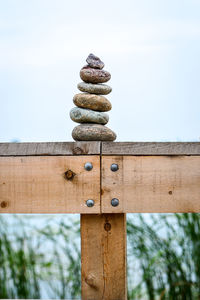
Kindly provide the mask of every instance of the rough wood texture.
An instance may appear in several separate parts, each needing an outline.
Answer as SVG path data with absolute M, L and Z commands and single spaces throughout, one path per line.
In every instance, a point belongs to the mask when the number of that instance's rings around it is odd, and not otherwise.
M 81 215 L 81 247 L 82 277 L 82 300 L 123 300 L 127 299 L 126 284 L 126 214 L 104 214 L 102 215 Z
M 135 212 L 146 213 L 189 212 L 200 212 L 200 156 L 111 156 L 102 156 L 102 200 L 101 204 L 103 213 L 133 213 Z M 118 207 L 112 207 L 110 203 L 112 198 L 118 198 L 120 202 Z M 110 169 L 111 163 L 117 163 L 119 166 L 119 170 L 113 173 Z
M 101 153 L 101 142 L 51 142 L 47 143 L 0 143 L 0 156 L 39 156 L 43 155 L 47 156 L 54 155 L 97 155 Z M 133 142 L 102 142 L 102 154 L 105 155 L 200 155 L 200 142 Z
M 200 155 L 200 142 L 103 142 L 102 145 L 102 154 L 105 155 Z
M 43 155 L 47 156 L 64 155 L 95 155 L 100 154 L 100 142 L 45 142 L 41 143 L 0 143 L 0 156 L 39 156 Z
M 68 156 L 31 156 L 27 157 L 0 157 L 0 213 L 100 213 L 100 160 L 99 156 L 80 156 L 76 157 Z M 75 175 L 72 180 L 67 180 L 65 174 L 66 170 L 71 170 Z M 93 165 L 93 169 L 89 171 L 84 170 L 84 164 L 90 161 Z M 94 207 L 87 207 L 85 201 L 92 198 L 95 202 Z

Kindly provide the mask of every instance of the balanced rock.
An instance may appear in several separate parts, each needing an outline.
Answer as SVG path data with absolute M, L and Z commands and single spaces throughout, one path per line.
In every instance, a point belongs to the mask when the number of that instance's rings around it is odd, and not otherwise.
M 97 69 L 92 68 L 89 66 L 85 66 L 81 69 L 80 74 L 80 76 L 83 81 L 87 83 L 103 83 L 109 81 L 111 77 L 111 75 L 108 71 Z
M 103 69 L 104 65 L 104 63 L 100 60 L 101 59 L 93 54 L 89 54 L 89 55 L 86 60 L 86 61 L 90 67 L 99 69 Z
M 87 124 L 82 124 L 75 127 L 72 132 L 72 136 L 74 140 L 79 141 L 114 141 L 116 138 L 116 134 L 111 130 L 107 127 L 102 125 L 96 124 L 89 124 L 85 123 Z
M 72 136 L 74 140 L 79 141 L 114 141 L 116 138 L 116 134 L 110 129 L 104 125 L 109 121 L 109 117 L 106 111 L 110 111 L 112 107 L 110 102 L 104 95 L 109 94 L 112 90 L 112 88 L 106 84 L 102 84 L 110 80 L 111 74 L 107 71 L 103 70 L 105 64 L 98 57 L 93 54 L 89 54 L 85 62 L 89 63 L 80 70 L 80 76 L 83 82 L 79 83 L 77 87 L 83 93 L 79 93 L 74 96 L 73 101 L 76 107 L 72 108 L 70 112 L 70 116 L 72 120 L 76 122 L 81 124 L 75 127 L 72 132 Z
M 100 111 L 103 112 L 111 110 L 112 106 L 109 100 L 103 96 L 95 95 L 96 94 L 82 93 L 78 93 L 80 94 L 76 94 L 73 99 L 74 104 L 79 107 L 88 109 L 96 111 Z
M 102 125 L 107 124 L 107 123 L 109 119 L 109 115 L 103 112 L 94 111 L 89 109 L 85 109 L 77 107 L 73 107 L 70 112 L 70 116 L 72 120 L 78 123 L 91 123 L 104 124 Z
M 109 94 L 112 90 L 113 89 L 109 86 L 105 84 L 95 84 L 82 82 L 77 85 L 77 86 L 80 91 L 85 92 L 86 92 L 99 95 L 105 95 Z

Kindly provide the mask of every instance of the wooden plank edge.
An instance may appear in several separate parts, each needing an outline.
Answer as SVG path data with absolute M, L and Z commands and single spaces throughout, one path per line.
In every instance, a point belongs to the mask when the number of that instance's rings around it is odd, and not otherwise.
M 46 142 L 36 143 L 32 142 L 28 143 L 0 143 L 0 156 L 53 156 L 76 155 L 100 155 L 101 142 L 95 142 Z
M 200 142 L 102 142 L 98 141 L 90 142 L 84 141 L 86 142 L 56 142 L 26 143 L 0 143 L 0 156 L 43 156 L 82 155 L 125 155 L 123 156 L 130 155 L 150 155 L 200 155 Z
M 137 156 L 144 155 L 148 156 L 161 155 L 168 155 L 172 156 L 185 155 L 193 155 L 197 156 L 200 155 L 200 142 L 102 142 L 102 150 L 101 154 L 104 155 L 124 155 L 122 156 L 130 155 Z

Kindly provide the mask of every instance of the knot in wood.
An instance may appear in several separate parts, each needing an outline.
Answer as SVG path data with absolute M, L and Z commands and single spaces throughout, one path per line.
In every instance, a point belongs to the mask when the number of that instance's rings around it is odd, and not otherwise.
M 72 151 L 74 155 L 80 155 L 84 153 L 84 151 L 79 147 L 75 147 Z
M 111 224 L 108 222 L 107 221 L 104 225 L 105 232 L 106 231 L 110 231 L 111 229 Z
M 89 275 L 85 277 L 85 282 L 91 287 L 95 289 L 98 289 L 98 287 L 96 283 L 96 278 L 93 274 L 89 274 Z
M 1 208 L 6 208 L 8 204 L 7 203 L 6 201 L 2 201 L 0 204 Z
M 64 174 L 64 178 L 68 180 L 72 180 L 76 174 L 71 170 L 67 170 Z

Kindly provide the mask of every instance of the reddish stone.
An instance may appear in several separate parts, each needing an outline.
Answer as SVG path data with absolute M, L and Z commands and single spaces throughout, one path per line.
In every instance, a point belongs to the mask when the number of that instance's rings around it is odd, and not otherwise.
M 86 60 L 86 61 L 90 67 L 99 69 L 103 69 L 104 65 L 104 63 L 100 60 L 101 59 L 93 54 L 89 54 L 89 55 Z
M 89 83 L 104 83 L 110 80 L 111 76 L 111 75 L 108 71 L 97 69 L 92 68 L 88 66 L 84 66 L 81 70 L 80 72 L 80 76 L 83 81 Z

